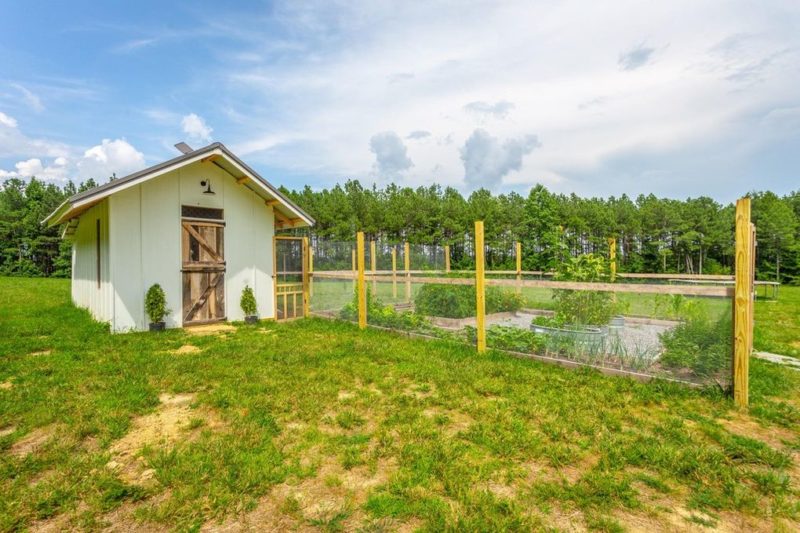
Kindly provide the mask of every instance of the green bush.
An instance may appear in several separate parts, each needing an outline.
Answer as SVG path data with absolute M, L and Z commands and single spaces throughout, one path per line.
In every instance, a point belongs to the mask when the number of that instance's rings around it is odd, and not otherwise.
M 603 325 L 608 323 L 617 310 L 613 293 L 604 291 L 557 289 L 552 291 L 555 304 L 555 320 L 562 324 L 587 325 Z M 570 258 L 560 263 L 554 279 L 559 281 L 598 282 L 608 281 L 608 266 L 605 259 L 593 254 L 587 254 Z
M 429 322 L 422 316 L 416 313 L 408 311 L 404 312 L 398 312 L 390 305 L 384 305 L 382 301 L 373 295 L 369 287 L 367 287 L 367 319 L 369 324 L 395 329 L 410 330 L 424 330 L 429 327 Z M 355 291 L 353 299 L 342 308 L 339 315 L 341 319 L 352 321 L 358 320 L 358 295 Z
M 246 285 L 242 292 L 240 303 L 241 308 L 245 315 L 246 316 L 257 316 L 257 303 L 254 294 L 253 289 Z
M 418 292 L 414 300 L 416 312 L 423 315 L 452 318 L 464 318 L 476 315 L 476 290 L 474 285 L 458 285 L 424 284 Z M 523 304 L 523 298 L 514 292 L 497 287 L 486 287 L 486 313 L 511 312 L 521 309 Z
M 486 329 L 486 339 L 488 347 L 497 349 L 529 353 L 540 353 L 543 349 L 545 345 L 545 340 L 543 336 L 536 334 L 529 330 L 511 326 L 492 325 Z M 477 331 L 475 327 L 468 326 L 464 328 L 467 339 L 470 343 L 475 343 L 477 339 Z
M 727 313 L 715 321 L 711 320 L 706 313 L 696 311 L 691 317 L 674 328 L 660 335 L 664 351 L 660 358 L 661 363 L 665 368 L 680 369 L 690 369 L 695 375 L 703 377 L 721 375 L 729 371 L 732 355 L 732 317 Z
M 145 309 L 147 314 L 150 319 L 151 323 L 157 323 L 162 322 L 164 317 L 170 312 L 166 306 L 166 299 L 164 291 L 159 284 L 154 284 L 147 290 L 145 301 Z

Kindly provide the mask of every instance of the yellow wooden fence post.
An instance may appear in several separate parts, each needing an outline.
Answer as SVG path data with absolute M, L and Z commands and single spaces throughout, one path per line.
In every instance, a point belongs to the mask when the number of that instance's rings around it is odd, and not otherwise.
M 304 318 L 308 318 L 310 314 L 310 254 L 309 241 L 308 237 L 303 237 L 302 244 L 302 255 L 307 264 L 302 267 L 302 296 L 303 314 Z
M 735 246 L 735 269 L 734 320 L 734 348 L 732 369 L 734 402 L 739 407 L 747 407 L 749 403 L 749 360 L 752 347 L 753 327 L 753 261 L 751 255 L 754 248 L 753 238 L 754 234 L 751 223 L 751 205 L 750 198 L 742 198 L 737 201 L 736 207 Z
M 521 288 L 522 274 L 522 263 L 521 242 L 517 241 L 515 244 L 516 268 L 516 275 L 517 285 L 516 290 L 517 294 L 521 294 L 522 286 Z
M 372 280 L 372 292 L 373 296 L 377 297 L 377 291 L 376 268 L 376 264 L 377 260 L 376 255 L 376 241 L 371 240 L 370 245 L 370 269 L 373 277 Z
M 610 281 L 614 282 L 616 278 L 617 269 L 616 256 L 616 239 L 612 237 L 613 238 L 608 238 L 609 252 L 610 276 Z
M 485 285 L 484 272 L 485 260 L 484 255 L 485 251 L 484 246 L 484 225 L 483 221 L 475 221 L 475 247 L 476 277 L 475 281 L 476 291 L 476 311 L 477 351 L 480 353 L 485 352 L 486 348 L 485 315 Z
M 308 249 L 308 265 L 309 287 L 309 298 L 313 298 L 313 266 L 314 252 L 314 248 L 309 246 Z
M 360 330 L 366 328 L 367 322 L 367 304 L 365 278 L 365 252 L 364 233 L 360 231 L 357 234 L 357 248 L 356 252 L 357 260 L 357 269 L 358 273 L 357 278 L 358 308 L 358 322 Z
M 406 279 L 406 285 L 405 289 L 406 295 L 406 300 L 409 304 L 411 301 L 411 293 L 410 270 L 410 246 L 408 242 L 404 242 L 404 264 Z
M 446 244 L 444 247 L 444 252 L 445 258 L 444 256 L 445 264 L 445 273 L 450 273 L 450 246 Z
M 391 251 L 392 261 L 392 291 L 393 299 L 396 300 L 397 298 L 397 281 L 396 277 L 397 257 L 397 250 L 394 244 Z

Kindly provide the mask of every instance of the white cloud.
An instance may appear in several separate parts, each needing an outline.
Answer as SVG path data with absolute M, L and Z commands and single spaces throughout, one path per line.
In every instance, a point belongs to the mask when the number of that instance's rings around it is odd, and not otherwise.
M 487 131 L 477 128 L 465 143 L 460 152 L 464 168 L 464 178 L 467 184 L 473 187 L 495 188 L 501 184 L 504 176 L 513 171 L 521 170 L 523 158 L 541 145 L 535 135 L 527 135 L 517 139 L 508 139 L 502 142 L 498 138 L 491 136 Z
M 27 178 L 35 176 L 39 179 L 51 181 L 63 181 L 67 179 L 68 175 L 67 162 L 65 158 L 61 157 L 55 159 L 51 165 L 47 165 L 39 158 L 31 158 L 27 160 L 20 161 L 15 164 L 15 170 L 11 171 L 0 170 L 0 177 L 4 178 L 11 177 L 16 177 Z
M 183 132 L 187 134 L 191 140 L 197 140 L 205 142 L 211 141 L 213 129 L 209 126 L 208 126 L 203 118 L 194 113 L 190 113 L 189 115 L 185 115 L 181 121 Z
M 101 144 L 92 147 L 86 150 L 76 165 L 77 174 L 83 180 L 92 178 L 99 182 L 103 182 L 114 174 L 119 177 L 132 173 L 145 167 L 144 155 L 124 139 L 117 139 L 113 140 L 103 139 Z
M 478 116 L 497 139 L 522 140 L 533 128 L 543 144 L 502 182 L 522 188 L 549 175 L 559 190 L 609 194 L 668 191 L 673 181 L 660 185 L 637 178 L 654 167 L 664 170 L 708 138 L 729 146 L 713 160 L 743 159 L 752 122 L 775 108 L 800 106 L 800 32 L 800 9 L 770 1 L 771 8 L 758 9 L 743 0 L 724 4 L 683 0 L 659 4 L 513 1 L 498 3 L 468 3 L 459 7 L 459 24 L 443 27 L 440 21 L 451 16 L 452 5 L 435 3 L 303 5 L 278 3 L 274 23 L 298 45 L 273 61 L 231 66 L 222 79 L 230 97 L 251 104 L 239 130 L 250 151 L 248 159 L 297 172 L 337 179 L 347 176 L 368 178 L 377 158 L 368 141 L 374 131 L 429 131 L 434 142 L 409 142 L 404 156 L 415 163 L 404 174 L 405 183 L 424 184 L 431 180 L 429 169 L 439 168 L 436 177 L 442 184 L 469 188 L 459 150 L 473 134 Z M 621 156 L 641 158 L 641 167 L 628 182 L 613 177 Z M 749 33 L 746 43 L 725 57 L 712 48 L 730 36 Z M 724 185 L 724 167 L 704 180 L 710 189 Z M 252 52 L 265 49 L 274 38 L 266 35 L 251 45 Z M 744 77 L 759 83 L 753 91 L 739 90 Z M 683 196 L 691 191 L 675 190 L 671 194 Z
M 513 103 L 503 100 L 492 103 L 481 101 L 474 101 L 469 103 L 464 106 L 464 110 L 471 113 L 484 117 L 493 117 L 499 119 L 505 118 L 511 110 L 515 107 Z
M 424 130 L 414 130 L 406 136 L 406 139 L 415 140 L 423 139 L 431 136 L 431 132 Z
M 370 149 L 375 155 L 375 170 L 382 177 L 390 178 L 395 177 L 412 167 L 413 163 L 407 154 L 407 148 L 397 133 L 389 131 L 373 135 L 370 140 Z
M 2 112 L 0 112 L 0 125 L 4 126 L 8 128 L 17 128 L 17 122 L 14 118 L 9 116 Z
M 18 90 L 22 95 L 23 99 L 29 107 L 38 113 L 44 111 L 45 107 L 42 102 L 40 97 L 24 86 L 16 83 L 11 85 Z

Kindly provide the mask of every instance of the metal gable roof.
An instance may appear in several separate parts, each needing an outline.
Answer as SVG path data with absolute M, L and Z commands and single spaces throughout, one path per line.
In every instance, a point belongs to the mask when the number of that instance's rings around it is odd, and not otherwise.
M 67 199 L 52 213 L 41 222 L 51 226 L 59 224 L 78 216 L 86 210 L 116 192 L 156 177 L 167 172 L 188 164 L 211 157 L 217 154 L 226 159 L 236 168 L 254 180 L 257 185 L 275 201 L 275 207 L 282 207 L 298 218 L 307 225 L 313 225 L 315 221 L 311 217 L 234 154 L 222 143 L 216 142 L 206 146 L 101 185 L 76 194 Z M 230 170 L 218 164 L 224 170 L 230 174 Z

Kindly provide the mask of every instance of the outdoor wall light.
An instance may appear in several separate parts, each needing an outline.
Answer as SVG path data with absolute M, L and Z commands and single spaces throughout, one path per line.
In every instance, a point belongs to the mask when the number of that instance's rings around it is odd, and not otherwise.
M 211 185 L 210 180 L 204 180 L 200 182 L 200 183 L 202 187 L 206 187 L 206 190 L 202 193 L 204 194 L 215 195 L 215 192 L 211 190 Z

